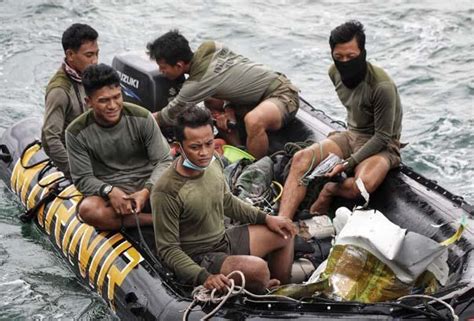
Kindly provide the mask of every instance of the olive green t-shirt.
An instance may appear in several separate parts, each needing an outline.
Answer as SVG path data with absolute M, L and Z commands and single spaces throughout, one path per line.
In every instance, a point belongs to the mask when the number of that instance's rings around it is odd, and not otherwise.
M 116 186 L 128 193 L 147 187 L 150 191 L 152 186 L 171 163 L 170 148 L 168 143 L 162 134 L 155 120 L 149 111 L 139 106 L 124 102 L 120 121 L 116 125 L 109 127 L 104 127 L 98 124 L 91 109 L 74 120 L 66 130 L 66 142 L 72 178 L 78 190 L 85 195 L 99 195 L 100 188 L 105 184 Z
M 45 102 L 45 110 L 44 121 L 41 134 L 42 145 L 46 153 L 57 167 L 64 173 L 66 177 L 70 177 L 70 172 L 65 142 L 65 131 L 68 125 L 77 117 L 87 110 L 87 108 L 84 100 L 86 95 L 82 84 L 75 82 L 69 78 L 62 67 L 61 67 L 50 80 L 46 89 Z
M 207 41 L 202 43 L 195 53 L 190 63 L 189 77 L 184 83 L 178 95 L 164 108 L 157 115 L 158 121 L 160 125 L 169 126 L 174 124 L 177 115 L 188 105 L 193 105 L 203 101 L 207 98 L 212 97 L 225 100 L 236 106 L 256 106 L 260 102 L 270 85 L 279 75 L 264 65 L 252 62 L 247 58 L 233 52 L 229 49 L 218 42 L 211 41 Z
M 202 284 L 210 274 L 207 270 L 193 261 L 190 256 L 209 252 L 223 239 L 225 231 L 224 222 L 224 215 L 243 223 L 264 224 L 266 214 L 255 207 L 239 199 L 230 192 L 224 177 L 220 161 L 216 158 L 202 174 L 196 177 L 185 177 L 179 174 L 175 168 L 177 160 L 165 171 L 152 190 L 151 201 L 157 249 L 159 257 L 163 260 L 167 267 L 173 271 L 182 282 L 195 285 Z
M 367 62 L 367 74 L 364 80 L 354 89 L 349 89 L 343 84 L 339 73 L 333 64 L 329 70 L 329 76 L 335 87 L 335 90 L 341 102 L 347 108 L 347 124 L 349 130 L 365 134 L 373 135 L 371 139 L 361 148 L 349 158 L 349 167 L 352 167 L 369 157 L 383 150 L 391 140 L 399 141 L 401 133 L 402 108 L 397 88 L 393 81 L 384 70 Z

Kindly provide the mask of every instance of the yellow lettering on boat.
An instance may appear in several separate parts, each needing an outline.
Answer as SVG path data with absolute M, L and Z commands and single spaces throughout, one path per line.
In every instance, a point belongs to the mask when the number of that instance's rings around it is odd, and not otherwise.
M 126 250 L 131 247 L 131 244 L 127 241 L 125 241 L 111 251 L 105 260 L 100 269 L 99 274 L 97 278 L 97 290 L 100 296 L 101 294 L 102 296 L 102 289 L 104 281 L 105 276 L 110 267 L 114 261 L 120 254 Z
M 42 186 L 46 186 L 63 175 L 61 172 L 55 172 L 46 176 L 32 188 L 27 200 L 27 209 L 29 209 L 35 206 L 37 193 L 38 194 L 41 190 L 42 189 L 47 187 L 42 187 Z
M 22 164 L 22 162 L 27 165 L 30 160 L 36 153 L 41 148 L 39 144 L 35 144 L 23 152 L 23 157 L 18 159 L 13 169 L 11 177 L 11 187 L 14 192 L 18 194 L 19 192 L 19 188 L 22 184 L 22 179 L 20 182 L 20 177 L 21 173 L 25 170 Z
M 95 249 L 97 245 L 100 241 L 104 240 L 108 233 L 107 232 L 103 232 L 96 234 L 91 243 L 90 241 L 92 234 L 96 230 L 92 229 L 89 229 L 83 234 L 82 239 L 80 244 L 79 257 L 79 269 L 82 277 L 85 278 L 86 276 L 86 271 L 88 264 L 89 260 Z
M 67 223 L 70 219 L 73 214 L 74 216 L 75 206 L 73 206 L 67 210 L 64 206 L 63 207 L 59 207 L 56 213 L 55 232 L 55 237 L 56 243 L 60 248 L 61 246 L 61 241 L 60 236 L 61 228 L 62 226 L 66 226 Z
M 39 210 L 38 209 L 37 219 L 40 225 L 40 226 L 44 228 L 44 212 L 46 205 L 42 205 L 44 206 L 41 206 Z M 40 199 L 42 199 L 46 195 L 49 190 L 49 188 L 44 188 L 46 189 L 43 189 L 39 198 Z
M 122 240 L 123 240 L 123 238 L 122 234 L 118 233 L 116 233 L 102 244 L 100 248 L 99 248 L 94 256 L 89 268 L 89 282 L 91 287 L 94 288 L 94 280 L 96 273 L 97 268 L 101 260 L 106 252 L 107 251 L 113 247 L 113 245 Z
M 77 229 L 73 235 L 73 236 L 68 248 L 68 251 L 71 257 L 74 257 L 78 243 L 82 236 L 85 232 L 87 229 L 93 230 L 94 228 L 86 224 L 80 224 L 79 228 Z M 72 262 L 71 258 L 70 261 Z
M 108 273 L 109 280 L 108 285 L 108 298 L 111 302 L 114 297 L 115 285 L 120 286 L 123 282 L 126 277 L 132 269 L 136 267 L 141 261 L 143 258 L 140 254 L 134 247 L 130 247 L 124 254 L 129 258 L 130 262 L 121 270 L 119 270 L 116 265 L 112 265 Z
M 38 173 L 39 171 L 43 169 L 46 165 L 47 164 L 43 163 L 32 168 L 28 169 L 23 172 L 22 179 L 21 190 L 20 194 L 20 198 L 22 202 L 26 207 L 27 204 L 27 192 L 31 190 L 30 186 L 33 179 Z
M 52 219 L 55 214 L 59 209 L 61 206 L 65 208 L 64 204 L 64 200 L 60 197 L 71 197 L 74 193 L 78 193 L 74 185 L 71 185 L 66 188 L 58 195 L 59 197 L 55 198 L 53 202 L 51 204 L 46 214 L 45 223 L 44 225 L 46 233 L 49 235 L 51 231 L 50 230 Z

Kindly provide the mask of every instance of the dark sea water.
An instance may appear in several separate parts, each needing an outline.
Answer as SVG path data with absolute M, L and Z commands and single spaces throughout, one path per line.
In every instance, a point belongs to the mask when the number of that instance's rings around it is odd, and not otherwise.
M 473 24 L 474 10 L 472 1 L 303 1 L 299 0 L 215 1 L 92 0 L 88 1 L 0 0 L 0 133 L 20 119 L 30 115 L 42 117 L 44 107 L 44 90 L 48 80 L 57 68 L 63 56 L 60 40 L 62 32 L 73 22 L 90 23 L 100 34 L 100 61 L 110 64 L 114 55 L 127 50 L 144 50 L 146 43 L 172 28 L 179 28 L 195 48 L 205 39 L 215 39 L 225 43 L 235 51 L 284 73 L 301 89 L 303 96 L 315 106 L 342 120 L 346 117 L 326 73 L 331 62 L 328 41 L 329 30 L 349 19 L 357 18 L 366 25 L 368 60 L 386 69 L 398 86 L 404 110 L 402 141 L 411 143 L 401 153 L 404 162 L 456 194 L 462 195 L 470 204 L 474 202 L 473 177 L 474 173 L 474 49 Z M 50 251 L 50 246 L 32 226 L 21 224 L 17 216 L 23 210 L 16 199 L 0 181 L 0 320 L 32 320 L 110 319 L 114 318 L 99 298 L 81 286 L 59 257 Z

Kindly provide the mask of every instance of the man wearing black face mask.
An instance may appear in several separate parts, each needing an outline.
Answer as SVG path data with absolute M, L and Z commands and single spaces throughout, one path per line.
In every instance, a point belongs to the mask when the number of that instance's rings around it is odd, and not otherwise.
M 305 195 L 307 187 L 300 180 L 312 165 L 316 166 L 331 153 L 338 155 L 343 161 L 332 169 L 326 176 L 332 177 L 342 172 L 354 173 L 354 177 L 346 178 L 342 183 L 330 182 L 325 185 L 316 201 L 311 205 L 310 212 L 314 214 L 326 214 L 334 195 L 353 199 L 359 197 L 365 188 L 368 193 L 372 193 L 382 182 L 390 169 L 400 165 L 399 141 L 401 132 L 402 108 L 396 86 L 384 70 L 366 61 L 364 25 L 357 21 L 349 21 L 332 30 L 329 41 L 334 64 L 329 68 L 329 76 L 335 87 L 336 92 L 341 102 L 347 109 L 347 131 L 329 133 L 328 139 L 313 145 L 295 154 L 288 178 L 285 184 L 279 214 L 292 218 Z M 360 179 L 364 186 L 359 188 L 355 181 Z

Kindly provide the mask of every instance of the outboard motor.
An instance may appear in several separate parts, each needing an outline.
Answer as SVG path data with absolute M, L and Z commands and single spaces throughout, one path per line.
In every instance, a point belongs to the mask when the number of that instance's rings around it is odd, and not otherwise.
M 114 57 L 112 64 L 119 74 L 124 96 L 124 101 L 136 104 L 146 108 L 152 112 L 160 110 L 168 104 L 178 93 L 185 79 L 184 75 L 176 80 L 168 80 L 164 75 L 160 74 L 157 64 L 153 61 L 143 52 L 127 52 Z

